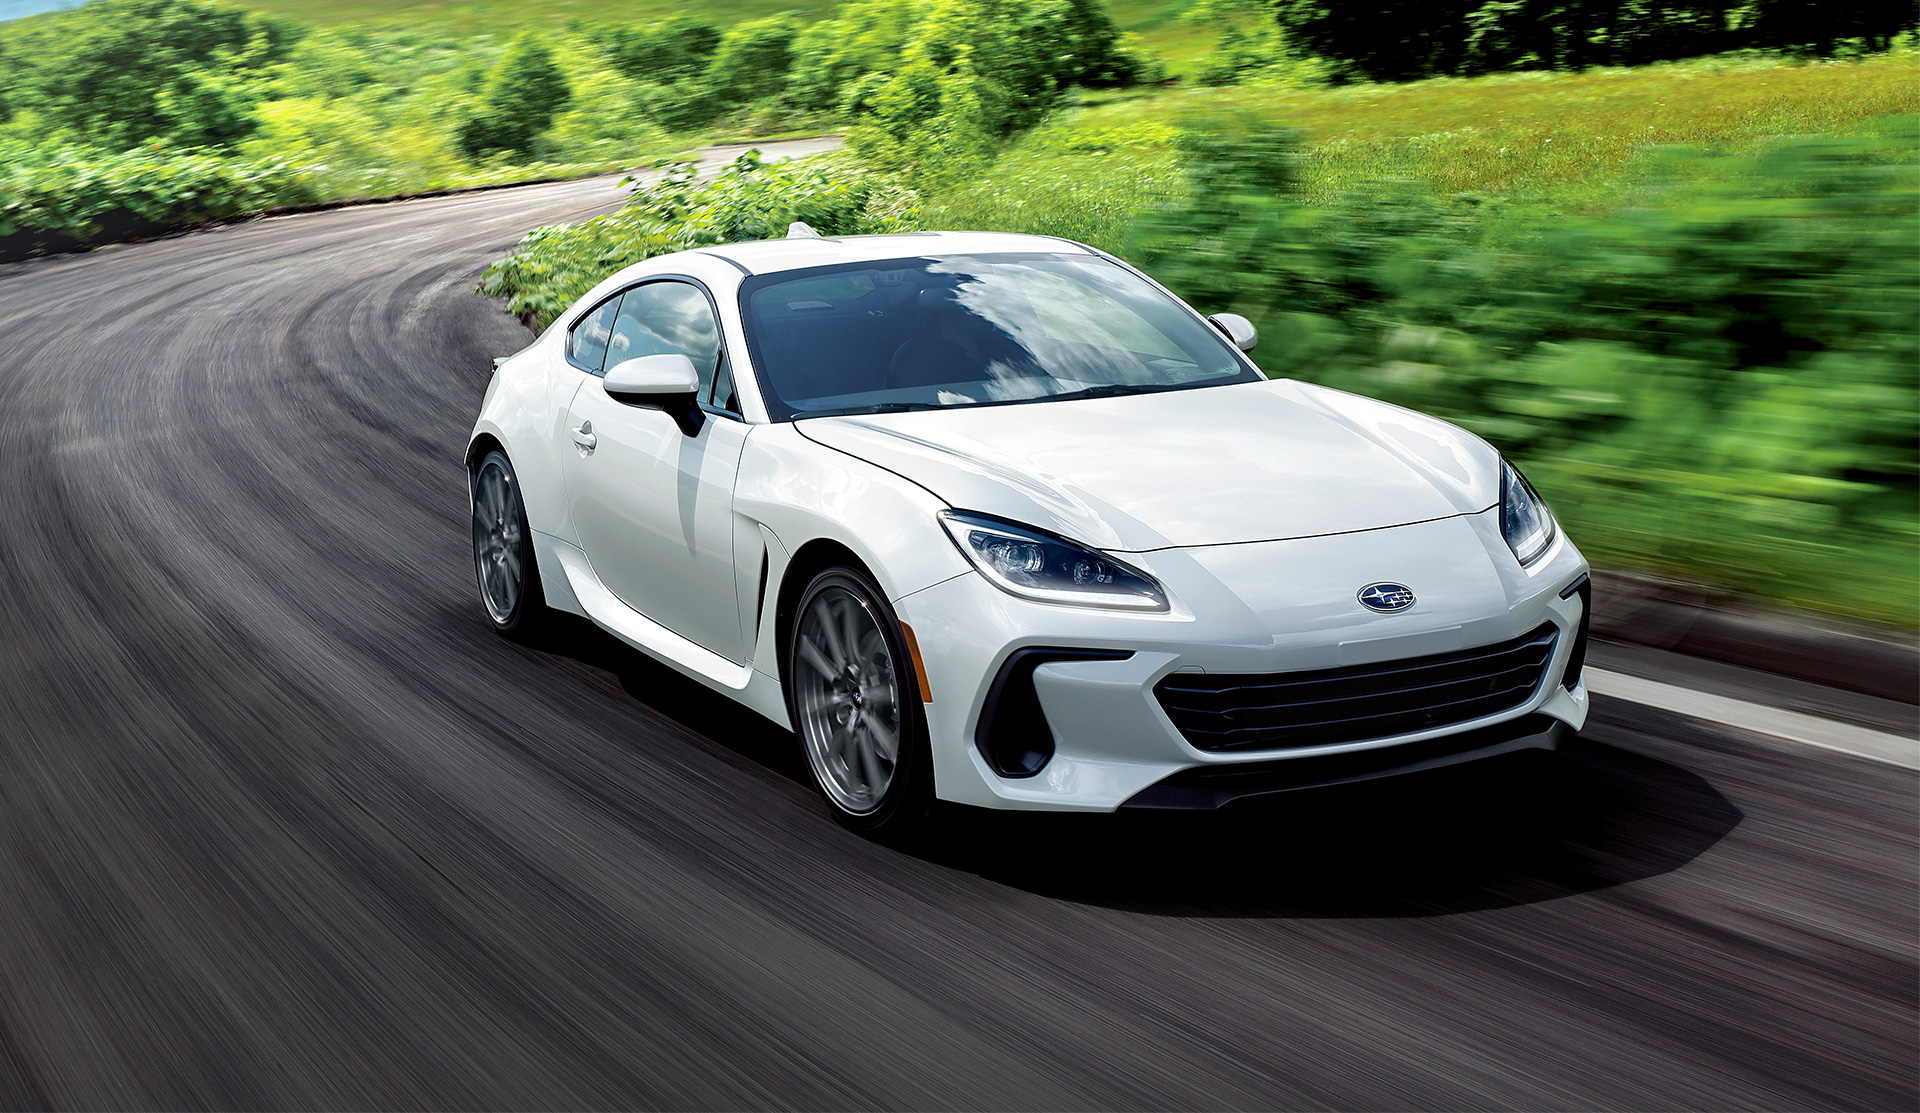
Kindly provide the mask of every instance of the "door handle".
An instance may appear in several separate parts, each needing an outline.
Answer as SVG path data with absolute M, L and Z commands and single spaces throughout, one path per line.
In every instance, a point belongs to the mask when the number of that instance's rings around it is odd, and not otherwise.
M 597 443 L 597 438 L 592 431 L 591 421 L 585 422 L 571 430 L 571 438 L 583 456 L 591 454 Z

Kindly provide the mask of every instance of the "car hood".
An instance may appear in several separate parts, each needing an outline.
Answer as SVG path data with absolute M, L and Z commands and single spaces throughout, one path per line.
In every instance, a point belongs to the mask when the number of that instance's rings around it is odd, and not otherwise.
M 1307 537 L 1395 526 L 1484 510 L 1498 500 L 1498 455 L 1484 442 L 1455 426 L 1385 403 L 1288 379 L 1112 398 L 803 419 L 795 425 L 809 439 L 880 466 L 924 487 L 951 505 L 1037 526 L 1104 550 L 1123 552 Z

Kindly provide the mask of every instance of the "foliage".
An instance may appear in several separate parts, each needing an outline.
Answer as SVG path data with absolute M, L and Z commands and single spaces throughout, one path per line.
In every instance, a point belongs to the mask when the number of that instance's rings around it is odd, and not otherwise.
M 542 37 L 533 32 L 523 32 L 512 41 L 499 63 L 488 76 L 476 110 L 459 128 L 455 140 L 466 155 L 476 159 L 490 152 L 504 151 L 525 156 L 532 154 L 534 139 L 549 128 L 557 112 L 570 98 L 571 90 Z
M 957 179 L 987 160 L 1009 136 L 1038 122 L 1068 86 L 1102 87 L 1134 83 L 1149 72 L 1143 61 L 1123 51 L 1118 27 L 1096 0 L 908 0 L 854 0 L 796 41 L 796 104 L 823 106 L 838 89 L 838 103 L 856 124 L 849 142 L 871 166 L 903 174 L 920 186 Z
M 508 309 L 540 327 L 610 273 L 655 255 L 704 246 L 784 235 L 791 221 L 804 221 L 825 236 L 903 231 L 915 223 L 915 196 L 878 177 L 831 158 L 763 163 L 757 151 L 748 151 L 710 181 L 702 182 L 689 164 L 677 165 L 662 181 L 637 188 L 628 205 L 616 213 L 577 224 L 542 227 L 528 234 L 512 253 L 486 269 L 481 288 L 486 295 L 508 297 Z
M 597 28 L 590 32 L 593 39 L 605 52 L 607 60 L 616 71 L 635 81 L 669 84 L 694 79 L 703 74 L 721 41 L 721 31 L 712 25 L 684 15 L 676 15 L 655 25 Z
M 1852 40 L 1865 50 L 1887 50 L 1893 36 L 1917 25 L 1914 6 L 1893 0 L 1845 0 L 1817 3 L 1807 0 L 1548 0 L 1271 0 L 1275 16 L 1295 47 L 1345 66 L 1349 77 L 1395 81 L 1514 68 L 1577 69 L 1597 65 L 1634 65 L 1753 47 L 1806 48 L 1830 57 L 1841 39 Z
M 707 80 L 720 96 L 733 103 L 755 100 L 781 92 L 786 86 L 792 61 L 793 45 L 800 26 L 790 16 L 781 15 L 738 23 L 720 38 L 707 73 Z
M 1299 57 L 1289 51 L 1269 0 L 1201 0 L 1186 12 L 1186 21 L 1212 30 L 1219 36 L 1214 49 L 1195 77 L 1204 86 L 1234 85 L 1251 80 L 1281 81 L 1304 85 L 1317 84 L 1326 79 L 1326 67 L 1316 59 Z
M 117 149 L 159 139 L 178 145 L 229 146 L 253 130 L 257 83 L 265 68 L 284 58 L 296 35 L 290 26 L 202 0 L 99 0 L 84 7 L 38 19 L 10 38 L 6 66 L 0 70 L 0 94 L 12 111 L 31 114 L 38 133 Z
M 254 212 L 271 205 L 312 199 L 295 168 L 282 160 L 240 161 L 203 153 L 175 151 L 156 146 L 108 156 L 86 148 L 33 148 L 15 143 L 0 143 L 0 260 L 18 259 L 35 252 L 63 250 L 158 232 L 187 223 Z
M 1705 576 L 1767 595 L 1882 613 L 1890 586 L 1913 617 L 1920 445 L 1913 369 L 1920 363 L 1913 322 L 1920 299 L 1920 188 L 1912 120 L 1894 136 L 1792 141 L 1757 156 L 1668 151 L 1652 177 L 1664 184 L 1641 205 L 1613 214 L 1545 221 L 1449 207 L 1416 190 L 1371 189 L 1324 208 L 1303 203 L 1298 186 L 1304 158 L 1295 138 L 1248 114 L 1196 119 L 1180 147 L 1191 185 L 1188 199 L 1147 214 L 1133 232 L 1130 255 L 1205 311 L 1232 309 L 1256 321 L 1265 367 L 1415 407 L 1475 429 L 1517 458 L 1598 560 Z

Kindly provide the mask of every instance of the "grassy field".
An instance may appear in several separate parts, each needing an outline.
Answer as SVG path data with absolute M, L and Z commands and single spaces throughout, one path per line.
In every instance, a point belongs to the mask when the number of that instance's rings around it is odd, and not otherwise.
M 1418 180 L 1441 192 L 1548 198 L 1567 207 L 1613 206 L 1640 153 L 1659 144 L 1750 150 L 1786 137 L 1854 132 L 1889 117 L 1920 112 L 1920 54 L 1900 52 L 1858 61 L 1815 63 L 1721 57 L 1631 69 L 1503 74 L 1470 79 L 1446 78 L 1406 84 L 1304 89 L 1247 87 L 1140 91 L 1087 97 L 1085 106 L 1061 125 L 1093 133 L 1225 108 L 1245 109 L 1300 130 L 1309 146 L 1308 190 L 1322 197 L 1371 180 Z
M 1662 145 L 1751 152 L 1790 137 L 1895 130 L 1920 110 L 1920 53 L 1901 52 L 1860 61 L 1807 64 L 1772 59 L 1714 58 L 1624 70 L 1508 74 L 1403 84 L 1304 89 L 1245 87 L 1137 90 L 1091 93 L 1022 140 L 977 182 L 929 200 L 928 220 L 943 227 L 1020 228 L 1079 239 L 1118 251 L 1134 213 L 1166 199 L 1177 186 L 1173 141 L 1180 121 L 1238 108 L 1298 130 L 1303 138 L 1305 199 L 1322 203 L 1366 182 L 1412 182 L 1443 196 L 1472 195 L 1565 214 L 1617 209 L 1650 174 Z
M 1071 237 L 1131 256 L 1208 309 L 1230 308 L 1262 319 L 1264 366 L 1444 414 L 1513 449 L 1599 566 L 1676 573 L 1815 609 L 1911 624 L 1919 618 L 1920 527 L 1912 492 L 1915 159 L 1920 128 L 1919 56 L 1908 51 L 1861 61 L 1820 64 L 1722 57 L 1622 71 L 1509 75 L 1347 88 L 1169 89 L 1093 94 L 1022 139 L 979 179 L 925 200 L 926 226 L 1030 231 Z M 1239 113 L 1298 130 L 1300 187 L 1270 209 L 1250 208 L 1227 182 L 1183 174 L 1180 132 Z M 1752 367 L 1737 352 L 1741 314 L 1794 338 Z M 1152 260 L 1134 214 L 1159 209 L 1188 230 Z M 1485 272 L 1512 279 L 1456 296 Z M 1415 200 L 1395 224 L 1392 197 Z M 1738 379 L 1740 390 L 1717 396 L 1715 384 Z M 1814 363 L 1792 355 L 1800 347 L 1822 352 Z M 1195 218 L 1222 212 L 1224 226 Z

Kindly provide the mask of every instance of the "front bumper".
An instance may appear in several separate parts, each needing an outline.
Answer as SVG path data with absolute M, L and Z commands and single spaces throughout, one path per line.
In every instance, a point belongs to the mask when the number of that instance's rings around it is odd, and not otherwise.
M 1530 568 L 1522 569 L 1507 553 L 1492 512 L 1363 533 L 1125 555 L 1161 580 L 1174 600 L 1170 614 L 1143 614 L 1053 606 L 1018 600 L 971 572 L 898 599 L 895 607 L 917 633 L 933 698 L 925 705 L 939 797 L 992 808 L 1105 812 L 1122 807 L 1212 807 L 1242 795 L 1425 768 L 1531 747 L 1551 748 L 1584 724 L 1588 701 L 1584 685 L 1562 683 L 1582 625 L 1583 594 L 1561 594 L 1586 573 L 1586 563 L 1564 535 Z M 1412 733 L 1277 750 L 1203 751 L 1190 743 L 1160 704 L 1154 686 L 1172 673 L 1275 674 L 1369 665 L 1493 645 L 1532 631 L 1545 622 L 1559 631 L 1540 681 L 1522 702 L 1495 713 Z M 1053 751 L 1032 775 L 1006 775 L 1020 763 L 982 751 L 980 720 L 1004 696 L 1006 665 L 1038 659 L 1026 669 Z M 1359 587 L 1377 581 L 1407 582 L 1419 599 L 1412 608 L 1388 615 L 1369 611 L 1356 600 Z

